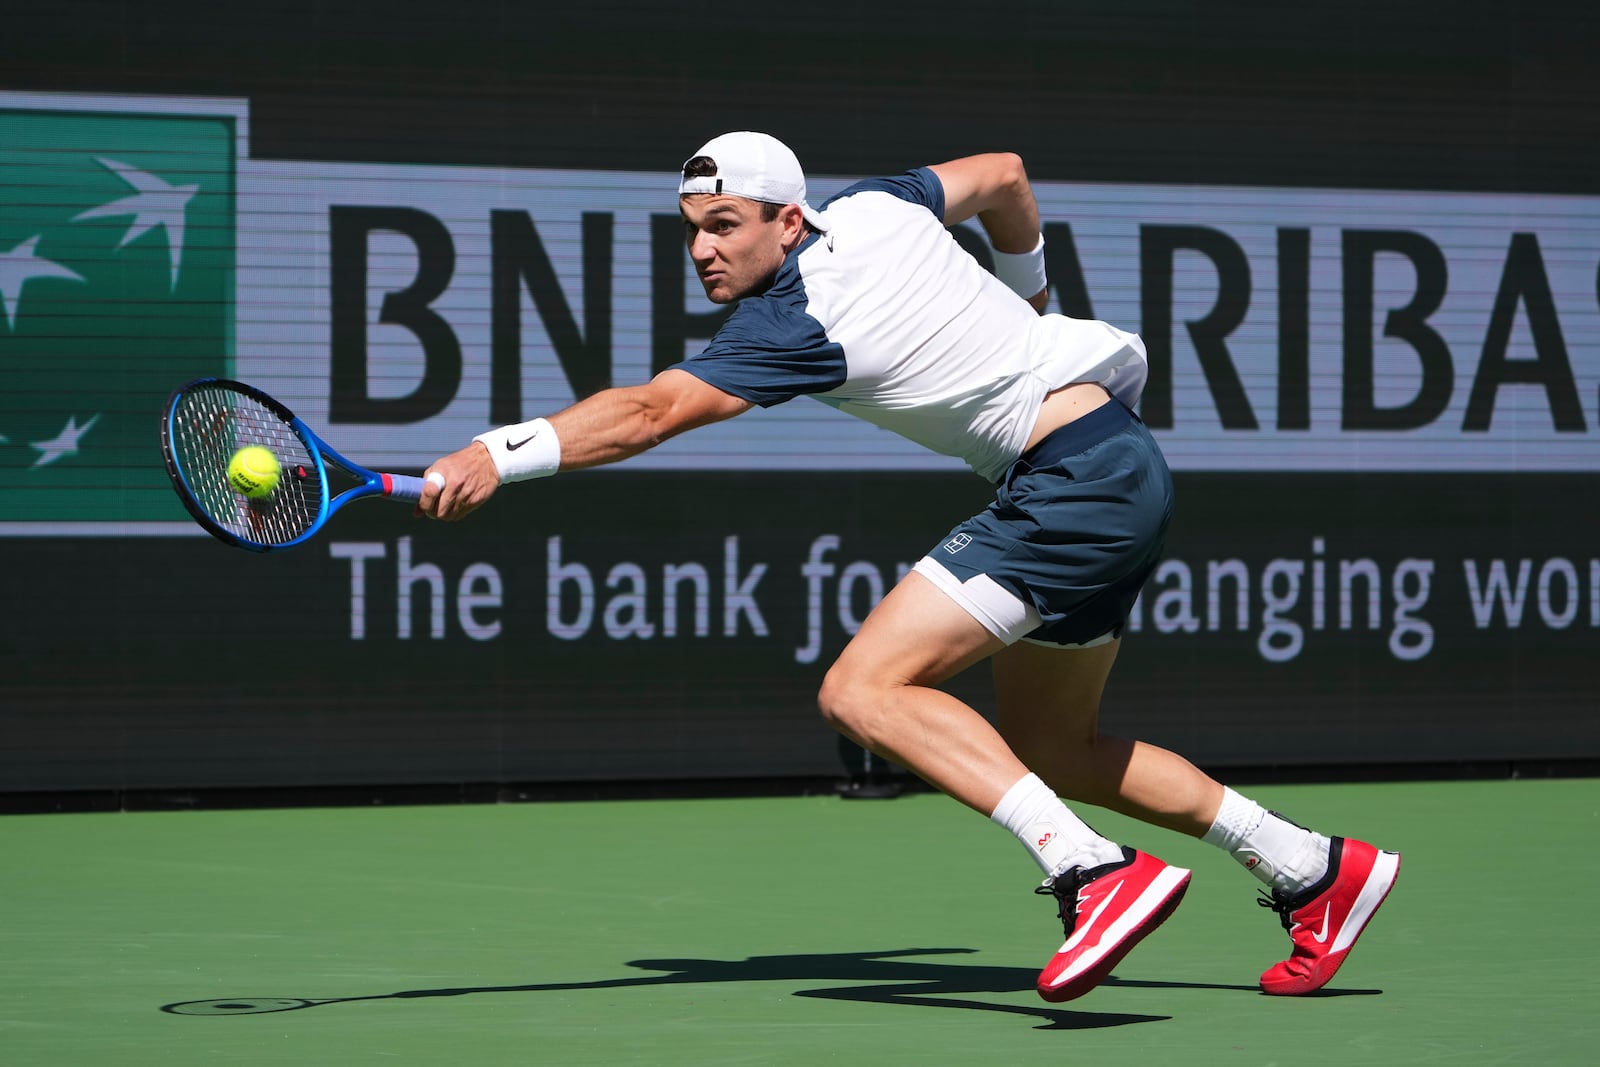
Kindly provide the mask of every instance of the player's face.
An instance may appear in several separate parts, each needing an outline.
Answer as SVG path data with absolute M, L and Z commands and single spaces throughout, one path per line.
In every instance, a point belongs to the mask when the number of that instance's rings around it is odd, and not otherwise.
M 804 233 L 800 209 L 792 205 L 781 208 L 776 219 L 763 222 L 760 203 L 741 197 L 711 194 L 695 194 L 679 197 L 687 248 L 709 300 L 723 305 L 766 290 L 788 252 Z

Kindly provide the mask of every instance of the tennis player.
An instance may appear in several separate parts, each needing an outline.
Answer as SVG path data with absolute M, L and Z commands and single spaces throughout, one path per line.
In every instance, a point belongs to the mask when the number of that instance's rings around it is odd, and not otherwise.
M 1014 834 L 1045 875 L 1038 892 L 1055 896 L 1067 938 L 1037 979 L 1045 1000 L 1068 1001 L 1089 991 L 1178 906 L 1191 873 L 1096 833 L 1059 798 L 1098 805 L 1219 845 L 1260 879 L 1293 944 L 1289 955 L 1259 978 L 1264 992 L 1290 996 L 1317 990 L 1331 979 L 1397 878 L 1399 854 L 1303 828 L 1220 784 L 1174 752 L 1099 732 L 1100 701 L 1132 603 L 1161 555 L 1172 507 L 1172 481 L 1161 451 L 1134 411 L 1148 373 L 1140 337 L 1105 323 L 1045 313 L 1047 288 L 1038 208 L 1022 163 L 1014 154 L 981 154 L 853 185 L 814 209 L 796 155 L 768 134 L 738 131 L 713 138 L 684 163 L 677 187 L 687 249 L 710 301 L 738 305 L 705 350 L 638 386 L 607 389 L 550 416 L 489 431 L 431 466 L 419 514 L 458 520 L 485 502 L 503 484 L 624 460 L 688 430 L 805 394 L 966 463 L 996 488 L 992 505 L 954 526 L 877 605 L 824 678 L 818 701 L 824 718 L 851 740 L 908 769 Z M 995 724 L 936 686 L 984 658 L 991 660 L 996 696 Z M 945 229 L 976 216 L 997 251 L 991 276 Z

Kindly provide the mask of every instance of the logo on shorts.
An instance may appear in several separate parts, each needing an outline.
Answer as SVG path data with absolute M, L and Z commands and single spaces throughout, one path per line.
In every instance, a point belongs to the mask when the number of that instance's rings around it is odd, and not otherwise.
M 957 553 L 971 543 L 972 539 L 970 535 L 964 533 L 960 533 L 951 538 L 943 547 L 946 552 L 952 554 Z

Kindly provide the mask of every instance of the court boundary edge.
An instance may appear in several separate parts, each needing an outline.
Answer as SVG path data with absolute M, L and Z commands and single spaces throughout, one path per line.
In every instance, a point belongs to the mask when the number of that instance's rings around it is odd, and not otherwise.
M 932 792 L 924 782 L 899 772 L 869 778 L 836 776 L 505 783 L 481 782 L 341 784 L 266 786 L 115 788 L 48 791 L 0 791 L 0 815 L 66 813 L 421 805 L 814 796 L 886 799 L 905 793 Z M 1207 768 L 1209 774 L 1232 785 L 1309 784 L 1600 777 L 1600 758 L 1483 760 L 1431 763 L 1243 766 Z

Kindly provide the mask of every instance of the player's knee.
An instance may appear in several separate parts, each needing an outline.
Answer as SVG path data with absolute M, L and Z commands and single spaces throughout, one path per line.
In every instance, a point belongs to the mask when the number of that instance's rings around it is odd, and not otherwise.
M 848 715 L 849 686 L 839 676 L 837 666 L 826 674 L 817 695 L 817 704 L 820 714 L 827 723 L 836 729 L 841 729 Z
M 835 664 L 826 675 L 817 696 L 818 708 L 825 721 L 836 730 L 858 741 L 864 740 L 871 735 L 877 702 L 872 697 L 873 688 L 866 680 Z

